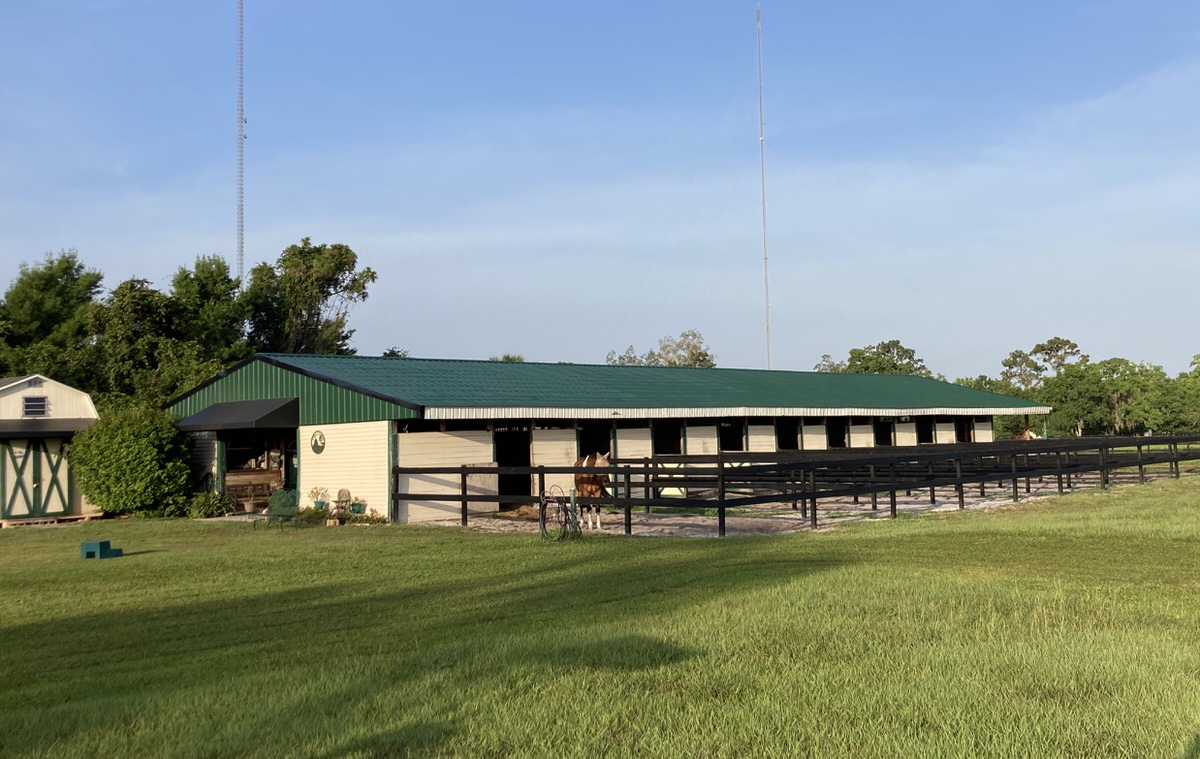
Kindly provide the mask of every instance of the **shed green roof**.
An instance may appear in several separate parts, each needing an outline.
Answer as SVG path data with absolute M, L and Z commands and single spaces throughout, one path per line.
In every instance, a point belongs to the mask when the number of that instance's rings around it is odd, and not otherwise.
M 616 366 L 350 356 L 259 354 L 249 362 L 263 362 L 385 401 L 420 410 L 427 419 L 673 417 L 739 415 L 867 415 L 1048 413 L 1050 409 L 1037 403 L 916 376 L 848 374 L 744 369 Z

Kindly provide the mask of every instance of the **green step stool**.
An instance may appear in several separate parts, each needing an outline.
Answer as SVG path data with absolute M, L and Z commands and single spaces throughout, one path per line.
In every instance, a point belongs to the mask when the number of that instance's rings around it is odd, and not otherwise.
M 85 541 L 81 543 L 80 550 L 81 558 L 86 559 L 102 559 L 120 557 L 123 552 L 121 548 L 111 548 L 110 541 L 105 540 L 101 541 Z

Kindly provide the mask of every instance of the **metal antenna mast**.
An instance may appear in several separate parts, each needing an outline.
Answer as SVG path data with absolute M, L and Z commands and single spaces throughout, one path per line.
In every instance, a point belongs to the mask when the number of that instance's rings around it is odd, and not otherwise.
M 243 48 L 243 20 L 244 0 L 238 0 L 237 5 L 237 264 L 239 287 L 244 289 L 244 162 L 243 158 L 245 135 L 244 126 L 246 122 L 244 115 L 243 82 L 244 55 Z
M 759 99 L 759 115 L 760 133 L 759 137 L 760 153 L 760 166 L 762 213 L 764 286 L 766 325 L 766 368 L 771 369 L 770 306 L 767 243 L 767 208 L 765 190 L 765 137 L 764 126 L 763 93 L 762 49 L 761 36 L 761 5 L 756 3 L 756 18 L 758 61 Z

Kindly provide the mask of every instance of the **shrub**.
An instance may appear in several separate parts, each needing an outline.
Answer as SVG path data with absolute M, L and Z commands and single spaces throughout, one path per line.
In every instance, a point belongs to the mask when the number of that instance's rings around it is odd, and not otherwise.
M 230 509 L 230 500 L 222 494 L 210 491 L 194 495 L 188 505 L 187 516 L 194 518 L 209 518 L 225 515 Z
M 271 495 L 268 502 L 268 509 L 272 511 L 282 508 L 295 508 L 298 504 L 298 498 L 296 489 L 281 488 L 274 491 Z
M 174 426 L 174 419 L 169 413 L 155 408 L 135 405 L 105 410 L 95 425 L 77 434 L 68 449 L 68 456 L 82 494 L 102 512 L 113 514 L 186 515 L 189 473 L 189 451 L 187 437 Z

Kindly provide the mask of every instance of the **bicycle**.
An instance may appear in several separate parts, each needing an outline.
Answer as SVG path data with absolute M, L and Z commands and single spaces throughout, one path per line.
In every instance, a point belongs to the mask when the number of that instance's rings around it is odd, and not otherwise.
M 540 497 L 540 528 L 543 539 L 560 540 L 582 537 L 577 515 L 569 499 L 560 486 L 554 485 L 548 491 L 543 491 Z

